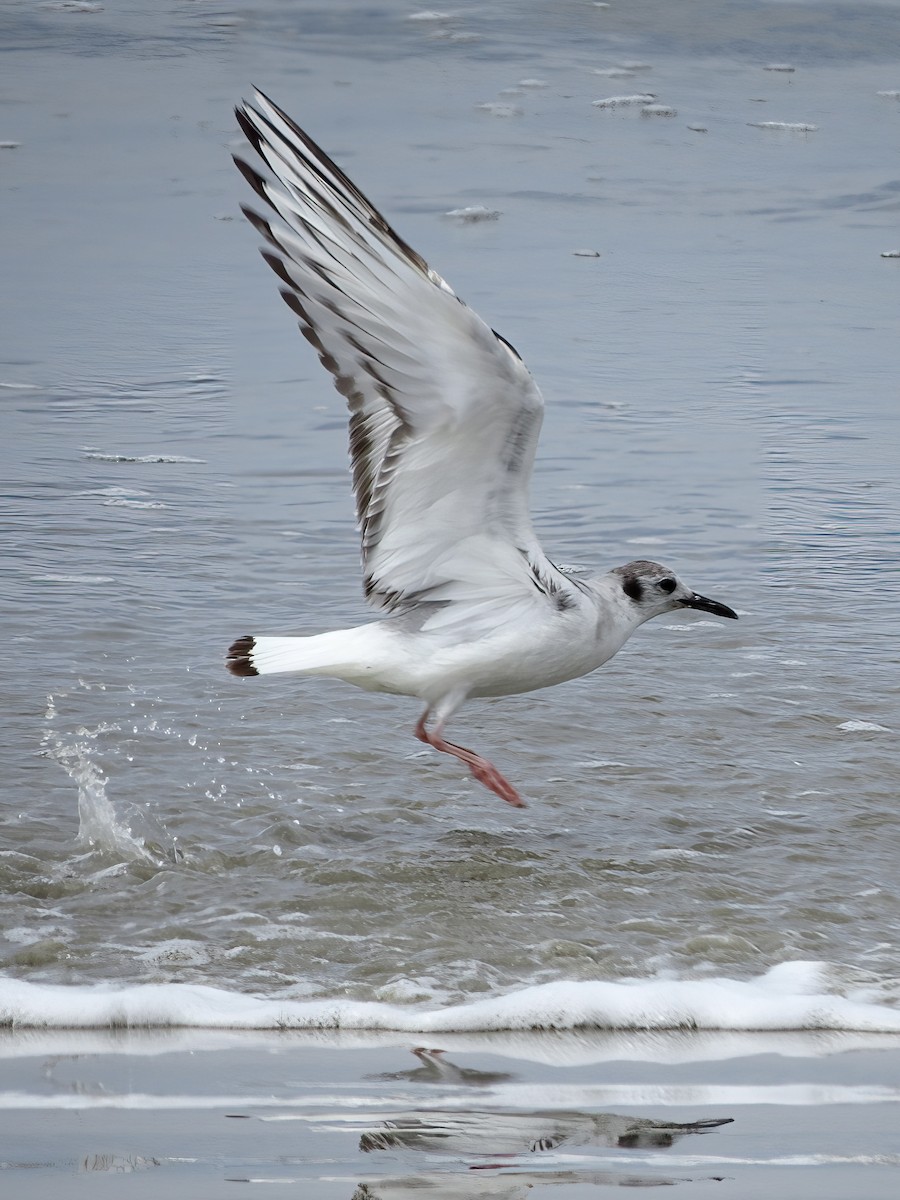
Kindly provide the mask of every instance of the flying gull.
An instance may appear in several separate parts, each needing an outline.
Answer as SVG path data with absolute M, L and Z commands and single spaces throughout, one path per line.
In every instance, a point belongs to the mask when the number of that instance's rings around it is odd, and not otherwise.
M 235 155 L 236 164 L 268 210 L 264 216 L 245 206 L 243 212 L 266 241 L 263 256 L 282 282 L 281 293 L 349 407 L 349 440 L 366 600 L 386 616 L 361 626 L 308 636 L 243 636 L 233 643 L 226 658 L 230 672 L 245 676 L 284 672 L 340 678 L 364 689 L 415 697 L 426 705 L 414 731 L 419 740 L 464 762 L 477 780 L 514 807 L 525 807 L 517 789 L 482 755 L 444 739 L 447 722 L 467 699 L 528 692 L 590 673 L 611 658 L 643 621 L 685 607 L 735 619 L 734 610 L 695 592 L 667 567 L 641 559 L 588 579 L 565 574 L 547 558 L 536 537 L 529 512 L 528 489 L 542 419 L 543 397 L 515 349 L 462 302 L 450 286 L 399 236 L 334 162 L 273 102 L 259 92 L 235 114 L 259 161 L 255 166 Z

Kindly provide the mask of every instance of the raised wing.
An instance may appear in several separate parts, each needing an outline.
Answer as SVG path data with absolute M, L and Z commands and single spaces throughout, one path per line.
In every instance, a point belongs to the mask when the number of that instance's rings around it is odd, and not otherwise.
M 517 353 L 460 300 L 446 282 L 397 235 L 348 178 L 285 113 L 258 91 L 254 102 L 236 110 L 240 126 L 269 171 L 261 172 L 236 155 L 237 166 L 277 219 L 242 210 L 268 243 L 263 256 L 283 282 L 282 294 L 349 406 L 352 474 L 362 546 L 365 594 L 373 606 L 395 611 L 424 600 L 486 603 L 504 596 L 543 593 L 557 603 L 573 589 L 543 555 L 530 523 L 527 492 L 544 407 L 540 393 Z

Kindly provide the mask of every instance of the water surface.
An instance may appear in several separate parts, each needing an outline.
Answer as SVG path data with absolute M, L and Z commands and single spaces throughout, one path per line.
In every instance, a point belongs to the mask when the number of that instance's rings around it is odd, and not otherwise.
M 897 88 L 897 4 L 665 5 L 648 1 L 606 10 L 585 4 L 460 6 L 454 21 L 408 21 L 403 6 L 125 5 L 90 11 L 23 4 L 10 8 L 2 125 L 6 224 L 3 364 L 4 581 L 2 963 L 6 976 L 38 984 L 193 983 L 268 996 L 442 1006 L 549 982 L 653 978 L 750 980 L 791 959 L 837 963 L 827 987 L 867 1003 L 896 1004 L 898 904 L 896 791 L 898 546 L 896 298 L 898 181 L 894 167 L 900 104 L 876 93 Z M 314 632 L 364 621 L 340 398 L 295 329 L 236 206 L 247 197 L 228 155 L 239 139 L 230 106 L 261 85 L 318 139 L 463 297 L 519 348 L 545 392 L 548 414 L 532 493 L 537 527 L 554 559 L 599 570 L 640 556 L 659 559 L 742 614 L 738 625 L 688 616 L 652 622 L 599 674 L 540 694 L 469 704 L 453 725 L 459 739 L 489 755 L 531 801 L 515 813 L 412 738 L 417 705 L 323 681 L 231 679 L 221 665 L 229 641 L 246 632 Z M 597 98 L 645 89 L 678 111 L 671 119 L 593 107 Z M 477 203 L 500 212 L 498 220 L 460 224 L 442 214 Z M 816 125 L 806 134 L 757 128 L 767 120 Z M 640 62 L 625 79 L 595 73 Z

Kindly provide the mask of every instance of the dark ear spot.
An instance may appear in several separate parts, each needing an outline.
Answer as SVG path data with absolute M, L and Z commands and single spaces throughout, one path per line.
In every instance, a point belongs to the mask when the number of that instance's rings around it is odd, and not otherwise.
M 676 589 L 676 580 L 671 577 L 666 577 L 658 580 L 658 587 L 665 593 L 670 594 Z
M 641 601 L 644 590 L 641 581 L 636 577 L 632 575 L 625 575 L 622 582 L 623 590 L 627 596 L 637 603 Z

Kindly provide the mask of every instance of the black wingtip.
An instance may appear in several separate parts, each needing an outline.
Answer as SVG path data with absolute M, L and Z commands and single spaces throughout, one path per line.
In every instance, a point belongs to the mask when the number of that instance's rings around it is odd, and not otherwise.
M 255 645 L 255 638 L 251 636 L 243 636 L 235 641 L 230 647 L 226 659 L 226 667 L 233 674 L 239 676 L 255 676 L 259 674 L 258 670 L 253 666 L 251 659 L 252 652 Z
M 239 152 L 232 155 L 235 164 L 255 193 L 268 204 L 271 203 L 266 193 L 263 179 L 257 171 L 240 156 Z
M 239 106 L 235 107 L 234 111 L 236 119 L 244 135 L 256 151 L 259 151 L 260 143 L 260 136 L 251 118 L 251 114 L 255 114 L 255 110 L 245 102 Z

